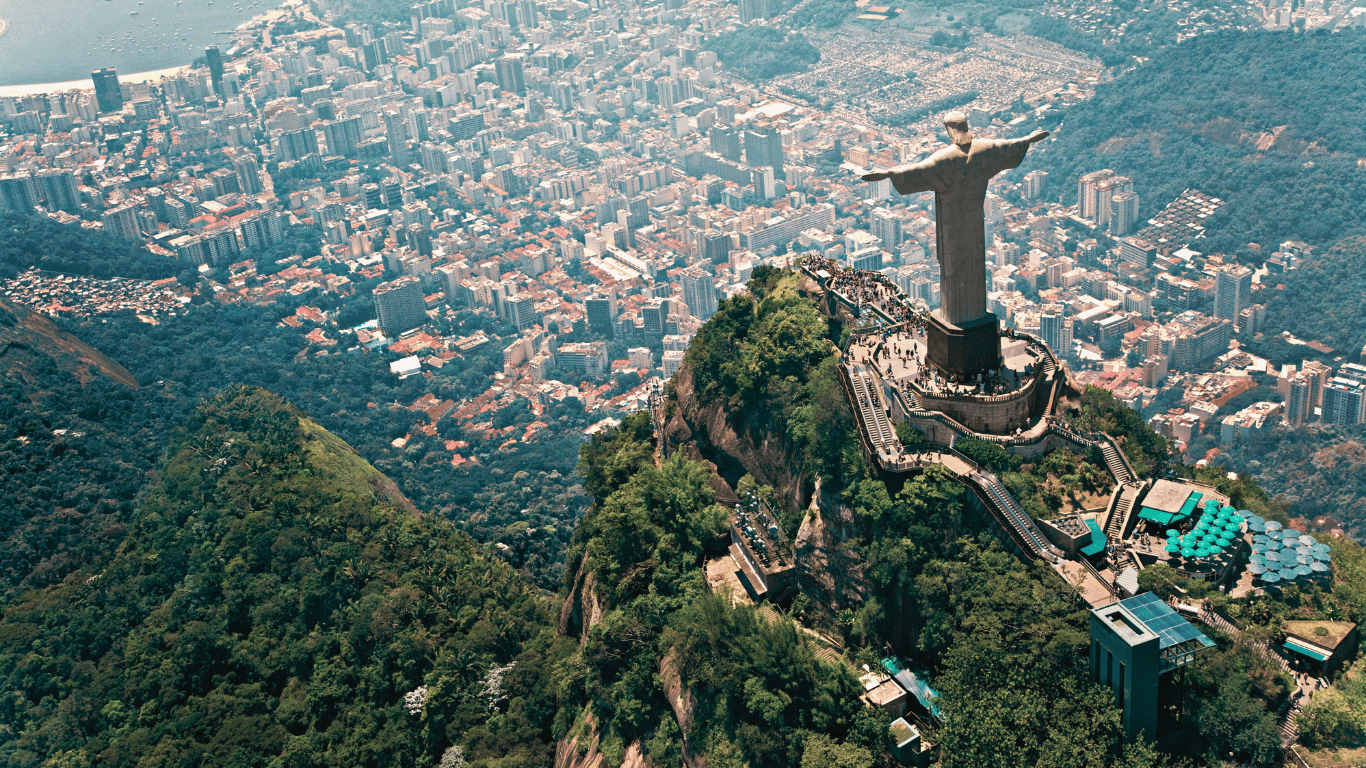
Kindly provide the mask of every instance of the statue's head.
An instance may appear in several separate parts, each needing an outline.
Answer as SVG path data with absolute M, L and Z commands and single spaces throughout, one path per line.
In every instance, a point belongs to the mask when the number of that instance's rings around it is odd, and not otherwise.
M 971 145 L 973 138 L 966 114 L 962 112 L 954 111 L 945 114 L 942 119 L 953 143 L 964 147 Z

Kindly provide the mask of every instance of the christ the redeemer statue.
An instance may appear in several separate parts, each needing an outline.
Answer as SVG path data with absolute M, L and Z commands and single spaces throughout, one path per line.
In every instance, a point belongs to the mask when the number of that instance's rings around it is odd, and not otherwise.
M 986 317 L 984 202 L 989 180 L 1000 172 L 1017 167 L 1023 160 L 1030 145 L 1049 136 L 1046 131 L 1037 131 L 1026 138 L 1011 140 L 974 139 L 965 114 L 958 112 L 945 114 L 943 121 L 953 143 L 921 162 L 861 176 L 866 181 L 890 180 L 901 195 L 935 191 L 937 254 L 941 269 L 941 308 L 934 314 L 951 326 L 963 326 Z

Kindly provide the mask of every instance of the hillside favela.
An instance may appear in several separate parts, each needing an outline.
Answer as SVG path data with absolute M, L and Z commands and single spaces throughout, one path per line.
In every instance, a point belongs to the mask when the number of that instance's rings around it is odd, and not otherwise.
M 194 0 L 0 0 L 0 760 L 3 768 L 1361 768 L 1366 765 L 1366 673 L 1358 669 L 1366 602 L 1366 0 L 602 0 Z

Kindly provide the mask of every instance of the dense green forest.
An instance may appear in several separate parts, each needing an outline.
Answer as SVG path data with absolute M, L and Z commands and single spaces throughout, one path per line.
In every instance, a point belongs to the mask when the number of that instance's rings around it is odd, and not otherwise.
M 756 26 L 747 27 L 710 38 L 704 44 L 707 49 L 716 53 L 719 60 L 727 69 L 752 82 L 761 83 L 781 75 L 806 71 L 821 59 L 820 51 L 799 32 L 785 32 L 771 27 Z
M 0 601 L 18 585 L 39 586 L 59 581 L 75 568 L 107 558 L 123 534 L 136 495 L 163 452 L 166 436 L 201 400 L 238 381 L 280 392 L 350 443 L 397 482 L 414 503 L 452 521 L 480 541 L 505 543 L 502 556 L 532 581 L 551 590 L 560 583 L 565 548 L 577 517 L 590 502 L 574 474 L 581 431 L 589 421 L 578 400 L 556 405 L 540 418 L 549 425 L 528 442 L 503 445 L 506 437 L 463 431 L 453 419 L 442 420 L 435 438 L 413 430 L 427 417 L 406 407 L 427 391 L 456 401 L 482 391 L 502 363 L 494 345 L 467 358 L 454 360 L 432 379 L 399 380 L 388 371 L 388 358 L 380 352 L 299 356 L 306 343 L 300 335 L 276 325 L 294 310 L 286 306 L 243 307 L 202 304 L 156 325 L 140 322 L 131 312 L 60 322 L 61 327 L 98 348 L 112 351 L 144 387 L 134 390 L 101 375 L 83 383 L 70 371 L 39 353 L 26 368 L 30 382 L 11 374 L 0 380 L 0 488 L 8 502 L 0 511 Z M 493 427 L 524 427 L 535 419 L 526 401 L 518 401 L 494 415 Z M 465 440 L 464 457 L 476 459 L 460 468 L 451 468 L 444 440 Z M 400 449 L 391 441 L 412 431 L 414 437 Z
M 685 359 L 697 390 L 697 402 L 722 402 L 744 422 L 788 440 L 804 458 L 812 477 L 819 476 L 827 490 L 837 490 L 868 473 L 853 424 L 852 412 L 836 375 L 837 342 L 842 342 L 845 332 L 838 322 L 824 317 L 812 301 L 797 295 L 798 274 L 761 265 L 754 272 L 748 285 L 749 293 L 722 302 L 717 312 L 699 331 L 690 344 Z M 793 515 L 784 521 L 792 534 L 798 519 Z
M 1220 32 L 1203 36 L 1156 54 L 1151 62 L 1098 89 L 1095 96 L 1068 111 L 1055 131 L 1055 140 L 1037 145 L 1030 155 L 1040 154 L 1031 167 L 1051 172 L 1049 196 L 1073 202 L 1079 174 L 1107 167 L 1133 178 L 1142 202 L 1139 219 L 1148 219 L 1188 187 L 1225 199 L 1227 205 L 1208 222 L 1209 239 L 1195 249 L 1240 254 L 1250 242 L 1272 249 L 1287 238 L 1323 245 L 1366 230 L 1366 178 L 1356 162 L 1366 156 L 1366 82 L 1359 76 L 1366 63 L 1366 32 L 1350 30 L 1339 33 Z
M 860 720 L 859 687 L 849 669 L 818 660 L 810 641 L 785 619 L 767 620 L 751 608 L 733 609 L 725 599 L 708 595 L 701 568 L 704 554 L 723 551 L 719 536 L 727 529 L 727 511 L 715 503 L 706 466 L 677 455 L 657 468 L 651 461 L 651 427 L 647 413 L 629 416 L 616 431 L 597 436 L 583 448 L 580 470 L 597 503 L 575 532 L 567 575 L 589 577 L 608 610 L 587 635 L 576 673 L 563 682 L 555 736 L 577 736 L 590 720 L 601 728 L 603 749 L 612 762 L 630 742 L 640 741 L 651 760 L 662 768 L 681 767 L 682 734 L 664 692 L 661 665 L 668 664 L 697 707 L 687 737 L 692 749 L 723 765 L 788 766 L 800 764 L 814 736 L 824 735 L 880 755 L 886 742 L 885 722 Z M 868 768 L 872 763 L 865 759 L 850 768 Z
M 177 261 L 152 253 L 141 245 L 117 239 L 97 230 L 64 224 L 45 216 L 0 212 L 0 279 L 8 279 L 30 267 L 71 274 L 87 275 L 100 278 L 121 277 L 148 279 L 160 279 L 173 276 L 181 269 Z
M 203 405 L 170 438 L 159 481 L 145 493 L 117 555 L 105 568 L 88 568 L 52 588 L 28 593 L 6 606 L 0 625 L 0 673 L 7 691 L 0 709 L 6 765 L 18 766 L 420 766 L 433 765 L 454 746 L 471 765 L 548 765 L 553 751 L 548 741 L 555 709 L 550 670 L 575 644 L 555 637 L 545 601 L 511 569 L 480 554 L 472 540 L 437 518 L 419 515 L 393 484 L 349 448 L 274 394 L 247 387 L 229 387 Z
M 1320 341 L 1353 359 L 1366 344 L 1366 237 L 1355 236 L 1346 238 L 1319 252 L 1298 269 L 1279 276 L 1268 276 L 1262 280 L 1273 289 L 1259 294 L 1267 309 L 1266 334 L 1273 335 L 1288 331 L 1300 339 Z M 1277 284 L 1284 285 L 1284 290 L 1273 290 Z
M 508 557 L 537 583 L 550 588 L 559 583 L 564 548 L 577 517 L 588 503 L 573 475 L 582 428 L 589 418 L 576 400 L 557 405 L 541 418 L 550 426 L 528 442 L 502 446 L 506 437 L 462 430 L 454 420 L 442 420 L 434 438 L 413 430 L 427 420 L 423 413 L 405 408 L 426 392 L 458 401 L 484 391 L 492 375 L 501 370 L 501 355 L 495 343 L 465 360 L 454 360 L 431 380 L 416 377 L 401 381 L 387 370 L 390 357 L 375 352 L 295 357 L 305 344 L 301 336 L 284 331 L 275 324 L 292 310 L 278 305 L 264 308 L 203 305 L 154 327 L 125 316 L 76 324 L 70 330 L 100 348 L 120 350 L 120 359 L 143 383 L 169 395 L 163 423 L 174 424 L 203 397 L 237 381 L 278 391 L 347 441 L 396 482 L 415 504 L 451 520 L 481 541 L 503 541 L 509 548 Z M 525 426 L 536 419 L 524 400 L 495 414 L 493 427 Z M 461 453 L 478 461 L 452 469 L 444 440 L 468 441 Z M 412 439 L 399 449 L 391 441 L 412 431 Z

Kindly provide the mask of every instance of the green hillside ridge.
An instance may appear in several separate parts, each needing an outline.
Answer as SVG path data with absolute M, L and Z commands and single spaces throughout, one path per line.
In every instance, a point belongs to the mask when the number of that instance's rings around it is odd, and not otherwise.
M 1209 238 L 1195 250 L 1234 253 L 1251 241 L 1272 249 L 1288 238 L 1323 246 L 1349 234 L 1366 232 L 1366 177 L 1357 163 L 1366 156 L 1366 37 L 1359 29 L 1336 33 L 1221 32 L 1205 35 L 1154 55 L 1150 62 L 1097 89 L 1095 96 L 1064 113 L 1054 141 L 1036 146 L 1035 167 L 1050 172 L 1048 197 L 1074 203 L 1079 174 L 1107 168 L 1132 177 L 1141 200 L 1139 220 L 1149 219 L 1188 187 L 1224 199 L 1228 205 L 1208 221 Z
M 35 361 L 35 357 L 51 358 L 51 363 L 74 376 L 84 385 L 99 374 L 126 387 L 137 389 L 139 384 L 129 371 L 116 361 L 72 335 L 61 330 L 48 319 L 24 306 L 0 299 L 0 360 L 6 377 L 17 377 L 27 386 L 41 388 L 33 368 L 46 367 L 49 363 Z
M 0 674 L 9 693 L 0 707 L 0 749 L 9 765 L 194 766 L 414 766 L 435 764 L 454 745 L 472 765 L 545 765 L 550 760 L 549 729 L 555 706 L 546 671 L 569 643 L 554 638 L 545 603 L 513 570 L 482 555 L 472 541 L 449 525 L 417 514 L 394 485 L 347 446 L 273 393 L 235 385 L 205 403 L 172 438 L 159 481 L 145 492 L 120 551 L 101 573 L 78 572 L 58 586 L 25 594 L 6 606 L 0 625 Z

